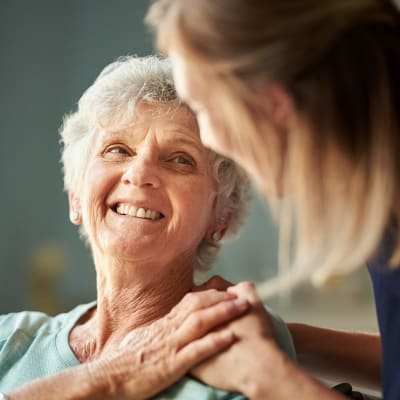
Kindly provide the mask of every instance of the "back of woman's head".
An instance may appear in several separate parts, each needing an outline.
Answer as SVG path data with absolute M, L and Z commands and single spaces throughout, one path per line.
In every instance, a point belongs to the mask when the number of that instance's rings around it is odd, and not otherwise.
M 280 156 L 271 154 L 273 135 L 266 134 L 265 122 L 260 119 L 259 107 L 265 99 L 265 89 L 270 85 L 278 85 L 285 90 L 292 102 L 295 117 L 288 122 L 284 171 L 283 232 L 287 247 L 296 246 L 291 261 L 297 273 L 292 273 L 292 283 L 312 274 L 316 282 L 324 282 L 329 276 L 345 273 L 359 266 L 372 256 L 386 227 L 393 222 L 399 226 L 400 212 L 400 15 L 391 0 L 338 0 L 334 1 L 306 0 L 162 0 L 153 6 L 148 16 L 149 23 L 157 28 L 158 45 L 168 52 L 174 50 L 196 65 L 199 72 L 214 80 L 213 87 L 221 93 L 221 113 L 225 112 L 233 149 L 254 160 L 267 179 Z M 398 235 L 392 264 L 400 264 L 400 235 Z

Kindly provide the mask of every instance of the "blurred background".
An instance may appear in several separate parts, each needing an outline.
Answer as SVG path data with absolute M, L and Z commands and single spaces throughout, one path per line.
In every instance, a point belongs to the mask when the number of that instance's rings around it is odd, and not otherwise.
M 80 240 L 76 228 L 69 223 L 67 197 L 63 191 L 58 130 L 64 114 L 74 108 L 83 91 L 91 84 L 103 67 L 122 55 L 130 54 L 145 55 L 152 53 L 152 40 L 142 21 L 149 3 L 144 0 L 34 0 L 1 0 L 0 5 L 0 186 L 0 312 L 4 313 L 28 309 L 42 310 L 51 314 L 67 310 L 79 303 L 93 300 L 95 296 L 95 276 L 89 251 Z M 322 292 L 305 285 L 284 298 L 271 299 L 269 303 L 288 320 L 351 329 L 376 330 L 376 321 L 367 271 L 363 270 L 343 280 L 332 283 Z M 258 196 L 254 194 L 254 202 L 249 220 L 238 239 L 227 245 L 213 273 L 217 273 L 234 282 L 246 279 L 259 282 L 275 275 L 277 270 L 277 231 Z

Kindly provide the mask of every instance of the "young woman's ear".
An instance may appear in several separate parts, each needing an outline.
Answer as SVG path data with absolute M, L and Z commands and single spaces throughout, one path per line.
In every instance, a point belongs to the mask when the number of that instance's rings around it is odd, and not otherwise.
M 76 196 L 73 192 L 69 192 L 68 194 L 69 206 L 69 216 L 71 223 L 76 224 L 74 225 L 79 225 L 82 223 L 82 219 L 80 201 L 79 197 Z
M 262 91 L 265 100 L 263 103 L 263 107 L 267 117 L 274 126 L 279 130 L 286 129 L 291 115 L 293 110 L 292 100 L 288 94 L 281 86 L 277 85 L 271 85 Z

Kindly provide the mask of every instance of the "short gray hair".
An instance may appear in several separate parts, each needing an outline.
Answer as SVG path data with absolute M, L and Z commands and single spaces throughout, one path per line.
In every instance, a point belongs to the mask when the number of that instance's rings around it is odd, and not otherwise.
M 125 56 L 105 67 L 93 84 L 84 93 L 79 101 L 77 110 L 65 116 L 60 130 L 62 149 L 62 160 L 64 176 L 64 187 L 66 191 L 80 192 L 93 137 L 100 127 L 110 130 L 118 130 L 129 125 L 134 117 L 135 107 L 138 102 L 170 104 L 173 109 L 185 105 L 178 98 L 173 81 L 170 60 L 153 56 L 141 57 Z M 245 172 L 231 160 L 213 152 L 210 158 L 210 170 L 217 183 L 217 221 L 228 215 L 226 238 L 236 234 L 243 222 L 247 214 L 249 201 L 249 182 Z M 196 270 L 207 270 L 217 257 L 220 247 L 220 243 L 205 238 L 198 247 L 196 263 Z M 85 231 L 81 229 L 82 236 L 87 239 Z

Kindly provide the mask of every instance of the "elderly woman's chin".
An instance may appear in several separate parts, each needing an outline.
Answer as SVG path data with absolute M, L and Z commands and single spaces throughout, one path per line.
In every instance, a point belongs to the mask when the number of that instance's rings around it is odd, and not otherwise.
M 120 215 L 110 208 L 106 212 L 104 217 L 100 218 L 98 222 L 84 224 L 84 228 L 87 233 L 89 243 L 92 249 L 99 252 L 117 256 L 122 255 L 121 250 L 132 251 L 142 251 L 144 245 L 150 246 L 156 237 L 161 234 L 162 230 L 159 225 L 156 228 L 154 225 L 150 226 L 149 222 L 144 223 L 138 219 L 124 215 Z
M 106 224 L 99 236 L 102 238 L 102 241 L 110 251 L 114 251 L 118 256 L 120 248 L 132 249 L 135 253 L 146 252 L 151 248 L 154 248 L 163 243 L 165 238 L 166 224 L 165 218 L 155 221 L 144 219 L 127 215 L 121 215 L 111 210 L 106 217 Z
M 113 283 L 114 287 L 130 287 L 134 281 L 144 287 L 149 287 L 154 291 L 154 287 L 176 285 L 178 281 L 182 283 L 178 290 L 189 291 L 193 284 L 194 269 L 196 264 L 197 244 L 193 243 L 183 246 L 178 241 L 168 240 L 164 232 L 143 233 L 143 229 L 134 227 L 122 234 L 115 232 L 104 232 L 99 241 L 99 245 L 92 246 L 92 250 L 98 275 L 105 276 L 108 281 Z
M 100 237 L 96 247 L 100 253 L 103 253 L 116 258 L 120 258 L 124 257 L 131 260 L 138 259 L 143 259 L 154 255 L 155 251 L 159 256 L 162 249 L 157 244 L 158 241 L 155 235 L 142 234 L 139 232 L 134 233 L 132 229 L 124 234 L 120 233 L 113 234 L 112 232 L 105 233 Z

